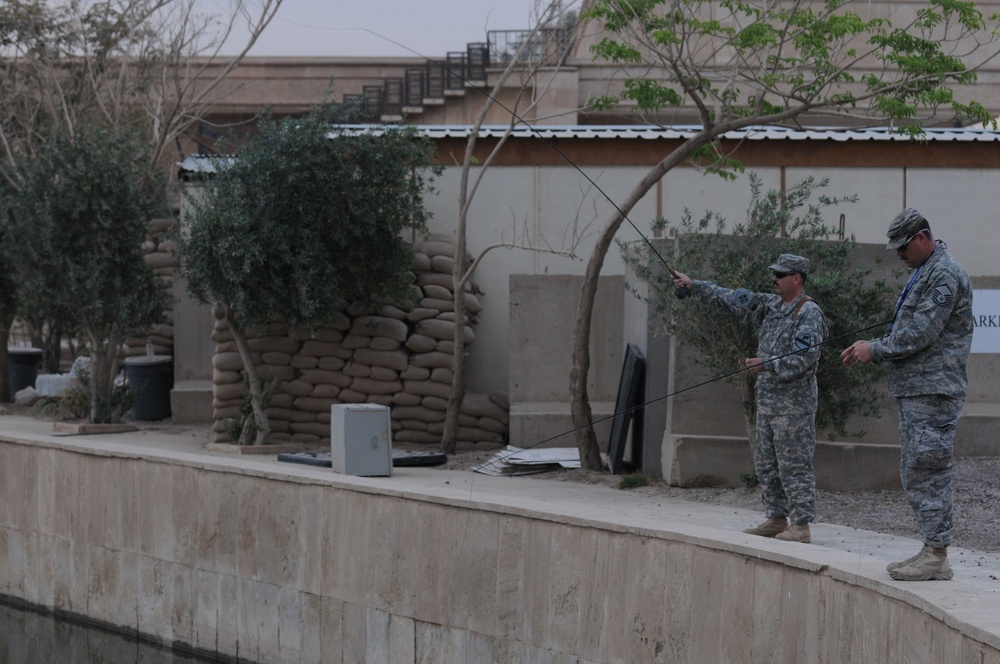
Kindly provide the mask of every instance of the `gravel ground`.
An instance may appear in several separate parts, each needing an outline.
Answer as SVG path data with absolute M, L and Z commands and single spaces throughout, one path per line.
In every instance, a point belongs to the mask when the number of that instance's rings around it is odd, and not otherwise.
M 954 468 L 955 482 L 955 499 L 953 545 L 976 551 L 1000 553 L 1000 457 L 968 457 L 956 460 Z M 817 521 L 901 536 L 919 540 L 919 533 L 913 513 L 902 492 L 903 491 L 819 491 L 817 498 Z M 647 486 L 627 490 L 655 496 L 761 511 L 759 490 L 746 488 L 709 488 L 687 489 L 669 486 L 663 481 L 651 479 Z M 544 479 L 618 486 L 622 477 L 599 472 L 566 469 L 526 476 Z M 438 467 L 450 469 L 469 469 L 489 459 L 497 451 L 465 450 L 451 456 L 447 464 Z

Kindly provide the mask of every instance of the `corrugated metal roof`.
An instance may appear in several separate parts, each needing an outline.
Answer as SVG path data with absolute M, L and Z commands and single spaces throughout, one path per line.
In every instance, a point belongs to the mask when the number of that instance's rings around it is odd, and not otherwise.
M 620 126 L 539 126 L 531 127 L 522 125 L 513 129 L 511 138 L 578 139 L 625 139 L 629 140 L 686 139 L 696 135 L 700 128 L 696 126 L 672 126 L 668 127 L 628 125 Z M 820 128 L 798 129 L 769 126 L 755 126 L 725 133 L 722 138 L 734 140 L 817 140 L 842 142 L 849 141 L 910 141 L 910 137 L 897 128 L 885 127 L 857 128 Z M 968 127 L 962 128 L 925 128 L 925 141 L 963 142 L 1000 142 L 1000 131 Z M 466 138 L 472 134 L 472 126 L 457 125 L 453 126 L 416 126 L 418 133 L 433 139 L 448 138 Z M 179 164 L 182 174 L 215 173 L 215 157 L 192 155 Z M 349 132 L 379 134 L 387 128 L 383 125 L 346 125 L 342 128 Z M 504 126 L 481 126 L 478 136 L 485 138 L 500 138 L 508 129 Z
M 622 126 L 519 126 L 512 131 L 512 137 L 571 138 L 587 139 L 685 139 L 696 135 L 701 128 L 697 126 L 673 126 L 667 127 L 626 125 Z M 798 129 L 768 126 L 754 126 L 726 133 L 722 136 L 727 139 L 750 140 L 907 141 L 911 138 L 896 128 L 884 127 L 860 128 L 820 128 Z M 1000 141 L 1000 131 L 966 128 L 925 128 L 927 141 Z M 464 138 L 471 134 L 471 126 L 421 126 L 417 128 L 421 134 L 434 138 Z M 479 135 L 483 137 L 501 137 L 506 130 L 506 126 L 485 126 L 480 129 Z M 352 125 L 353 130 L 372 130 L 374 126 Z

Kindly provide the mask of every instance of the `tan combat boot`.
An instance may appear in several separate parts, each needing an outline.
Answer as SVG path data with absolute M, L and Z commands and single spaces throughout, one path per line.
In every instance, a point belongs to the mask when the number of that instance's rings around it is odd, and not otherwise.
M 743 530 L 744 533 L 765 537 L 774 537 L 786 530 L 788 526 L 787 521 L 785 517 L 772 517 L 754 527 Z
M 925 550 L 929 550 L 931 547 L 924 545 L 918 553 L 902 561 L 892 562 L 887 565 L 886 570 L 891 573 L 894 570 L 908 565 L 913 562 L 925 552 Z
M 947 559 L 947 549 L 943 547 L 935 548 L 925 545 L 917 556 L 903 565 L 890 571 L 890 575 L 894 580 L 909 581 L 944 580 L 952 580 L 953 574 Z
M 810 543 L 811 539 L 809 523 L 793 525 L 775 536 L 776 540 L 788 541 L 793 542 Z

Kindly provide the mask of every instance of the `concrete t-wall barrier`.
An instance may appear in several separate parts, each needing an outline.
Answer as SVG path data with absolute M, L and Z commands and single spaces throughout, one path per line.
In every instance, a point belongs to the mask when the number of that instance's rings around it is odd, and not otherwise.
M 501 478 L 423 468 L 398 469 L 391 478 L 358 478 L 271 460 L 222 457 L 97 439 L 2 435 L 0 447 L 0 594 L 38 606 L 78 615 L 170 643 L 253 662 L 321 663 L 703 662 L 1000 662 L 1000 636 L 984 607 L 996 598 L 969 590 L 958 602 L 934 601 L 934 592 L 953 585 L 889 583 L 881 561 L 842 551 L 776 542 L 715 528 L 622 490 L 521 478 Z

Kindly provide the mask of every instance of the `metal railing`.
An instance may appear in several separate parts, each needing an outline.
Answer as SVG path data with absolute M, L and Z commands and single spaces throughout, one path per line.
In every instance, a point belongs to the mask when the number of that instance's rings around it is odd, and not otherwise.
M 529 30 L 487 31 L 490 61 L 496 66 L 505 66 L 519 54 L 519 61 L 527 64 L 549 66 L 557 66 L 563 63 L 571 43 L 571 31 L 563 28 L 545 28 L 533 33 Z
M 486 42 L 468 43 L 465 51 L 448 51 L 444 60 L 428 60 L 423 68 L 407 68 L 403 77 L 386 77 L 381 85 L 364 85 L 362 95 L 344 95 L 344 103 L 351 102 L 359 107 L 360 115 L 359 121 L 378 121 L 384 116 L 400 117 L 404 108 L 422 107 L 425 99 L 443 99 L 449 90 L 462 90 L 470 84 L 485 84 L 489 67 L 504 67 L 519 53 L 521 62 L 527 65 L 557 66 L 562 63 L 568 50 L 571 34 L 568 29 L 541 29 L 533 34 L 531 30 L 488 31 Z

